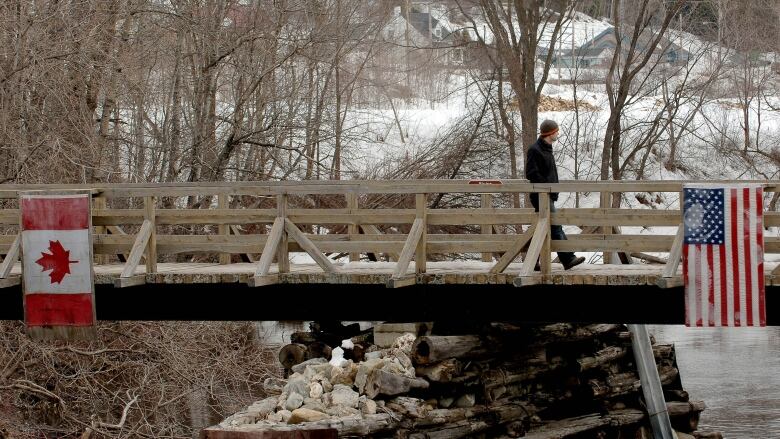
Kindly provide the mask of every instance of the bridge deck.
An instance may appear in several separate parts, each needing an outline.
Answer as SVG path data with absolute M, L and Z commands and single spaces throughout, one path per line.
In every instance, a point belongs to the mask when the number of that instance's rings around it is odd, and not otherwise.
M 466 261 L 428 262 L 426 273 L 415 274 L 412 266 L 407 273 L 408 282 L 397 286 L 416 284 L 445 284 L 478 285 L 503 284 L 520 286 L 541 284 L 556 285 L 589 285 L 636 286 L 643 285 L 673 287 L 682 285 L 680 268 L 674 278 L 662 279 L 663 265 L 649 264 L 616 265 L 604 264 L 583 264 L 571 270 L 564 270 L 560 264 L 552 264 L 551 275 L 519 276 L 523 263 L 511 263 L 503 273 L 489 273 L 495 262 Z M 128 284 L 118 284 L 124 264 L 98 265 L 94 267 L 96 284 L 126 286 L 145 284 L 223 284 L 238 283 L 252 285 L 256 263 L 235 263 L 224 265 L 216 263 L 157 263 L 157 272 L 146 274 L 142 265 L 136 268 L 136 274 Z M 291 264 L 290 272 L 279 275 L 277 265 L 273 264 L 269 272 L 270 283 L 293 284 L 347 284 L 388 285 L 397 264 L 388 262 L 349 262 L 335 265 L 339 271 L 335 273 L 325 273 L 314 263 Z M 780 263 L 767 261 L 764 265 L 766 286 L 780 286 L 780 276 L 773 276 L 772 272 Z M 22 266 L 17 263 L 11 271 L 11 278 L 18 281 Z

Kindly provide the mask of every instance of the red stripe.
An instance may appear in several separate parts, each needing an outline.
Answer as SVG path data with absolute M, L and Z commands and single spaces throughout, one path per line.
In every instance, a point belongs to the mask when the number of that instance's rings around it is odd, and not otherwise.
M 757 261 L 758 265 L 758 283 L 759 305 L 759 322 L 760 326 L 766 326 L 765 288 L 763 256 L 764 251 L 763 228 L 763 190 L 760 186 L 756 191 L 757 221 L 757 241 L 759 260 Z
M 753 266 L 750 238 L 750 218 L 751 214 L 750 209 L 751 188 L 743 188 L 743 209 L 742 213 L 743 219 L 743 237 L 745 260 L 746 300 L 746 325 L 752 325 L 753 318 L 752 299 Z
M 719 265 L 721 283 L 720 281 L 721 295 L 721 326 L 728 326 L 728 314 L 727 295 L 728 287 L 726 279 L 726 245 L 719 245 L 720 259 L 720 267 Z
M 740 320 L 739 275 L 740 271 L 738 261 L 738 238 L 737 234 L 741 231 L 737 231 L 737 207 L 736 203 L 737 189 L 730 189 L 730 195 L 729 206 L 731 213 L 731 245 L 732 257 L 733 283 L 732 287 L 734 299 L 734 326 L 740 326 Z
M 688 294 L 689 289 L 693 287 L 689 283 L 688 265 L 687 261 L 689 257 L 689 249 L 690 245 L 684 244 L 682 248 L 683 254 L 682 260 L 683 270 L 683 277 L 685 288 L 685 298 L 684 302 L 685 306 L 685 325 L 689 327 L 691 326 L 689 305 Z
M 94 324 L 92 293 L 72 294 L 33 294 L 27 293 L 25 297 L 25 321 L 28 326 L 90 326 Z
M 709 272 L 707 293 L 708 291 L 708 326 L 715 326 L 715 314 L 714 304 L 715 300 L 714 293 L 714 253 L 713 245 L 707 245 L 707 265 Z
M 701 268 L 702 249 L 701 244 L 696 244 L 694 249 L 695 255 L 695 269 L 696 273 L 695 286 L 695 296 L 696 318 L 696 326 L 703 326 L 702 321 L 702 300 L 703 291 L 702 278 L 703 272 Z
M 89 199 L 86 195 L 82 197 L 45 198 L 33 197 L 23 197 L 21 201 L 21 210 L 23 230 L 75 230 L 89 228 Z

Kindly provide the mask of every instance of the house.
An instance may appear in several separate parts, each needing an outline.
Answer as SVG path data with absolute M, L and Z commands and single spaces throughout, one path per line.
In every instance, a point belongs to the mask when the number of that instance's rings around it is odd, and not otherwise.
M 609 27 L 578 48 L 558 51 L 553 55 L 552 66 L 566 68 L 573 67 L 575 63 L 581 68 L 599 68 L 608 69 L 612 61 L 617 44 L 617 39 L 613 27 Z M 678 44 L 663 36 L 660 41 L 657 49 L 660 63 L 678 65 L 687 63 L 690 55 L 688 51 Z M 640 38 L 636 46 L 636 50 L 639 55 L 644 54 L 651 42 L 652 36 L 645 32 Z M 631 34 L 625 34 L 621 46 L 621 56 L 627 57 L 630 46 Z M 546 58 L 548 50 L 540 48 L 537 55 L 541 60 Z

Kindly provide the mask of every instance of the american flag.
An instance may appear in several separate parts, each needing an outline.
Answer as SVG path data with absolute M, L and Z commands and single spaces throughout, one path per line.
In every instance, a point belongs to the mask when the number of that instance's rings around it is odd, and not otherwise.
M 721 186 L 717 187 L 691 186 L 684 187 L 684 225 L 683 270 L 685 289 L 686 326 L 766 326 L 763 256 L 763 187 L 755 186 Z

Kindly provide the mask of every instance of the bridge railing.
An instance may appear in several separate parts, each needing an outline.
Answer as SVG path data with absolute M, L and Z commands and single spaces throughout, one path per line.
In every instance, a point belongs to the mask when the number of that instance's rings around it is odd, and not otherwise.
M 395 285 L 413 282 L 414 274 L 426 272 L 428 261 L 454 255 L 480 255 L 483 262 L 491 262 L 490 274 L 502 273 L 524 251 L 525 257 L 519 276 L 534 276 L 535 261 L 540 260 L 542 276 L 552 273 L 551 251 L 604 252 L 604 263 L 618 262 L 618 256 L 642 253 L 669 253 L 663 276 L 671 278 L 676 275 L 682 242 L 680 205 L 672 209 L 613 208 L 612 199 L 627 193 L 680 193 L 684 182 L 674 181 L 608 182 L 572 181 L 555 184 L 533 184 L 517 179 L 486 183 L 458 180 L 385 181 L 225 182 L 186 184 L 30 185 L 0 185 L 0 196 L 9 207 L 0 210 L 0 225 L 12 232 L 19 222 L 19 212 L 13 204 L 20 191 L 49 190 L 90 190 L 93 194 L 93 243 L 98 262 L 108 263 L 118 260 L 124 264 L 120 284 L 131 285 L 137 277 L 142 262 L 146 273 L 155 273 L 161 255 L 205 253 L 218 254 L 220 264 L 231 264 L 232 255 L 242 255 L 243 260 L 255 264 L 254 277 L 256 286 L 270 283 L 289 270 L 289 252 L 306 252 L 325 272 L 334 273 L 343 269 L 323 254 L 344 253 L 354 262 L 366 254 L 381 255 L 395 263 L 392 278 Z M 550 213 L 547 201 L 550 193 L 599 193 L 599 207 L 566 208 Z M 533 192 L 540 193 L 540 213 L 528 208 L 496 207 L 495 198 Z M 431 201 L 442 194 L 480 196 L 480 208 L 431 208 Z M 400 196 L 415 199 L 400 208 L 375 208 L 365 203 L 372 196 Z M 549 224 L 578 225 L 584 233 L 569 235 L 568 241 L 550 241 Z M 14 234 L 0 235 L 0 253 L 16 257 L 19 241 Z M 666 234 L 622 234 L 620 227 L 668 226 Z M 259 200 L 252 208 L 229 208 L 233 196 Z M 344 198 L 338 207 L 317 207 L 316 198 L 326 196 Z M 780 237 L 766 236 L 764 253 L 780 253 Z M 780 226 L 780 212 L 764 212 L 764 226 Z M 768 193 L 780 190 L 777 182 L 757 181 Z M 8 276 L 12 262 L 8 256 L 0 268 L 0 278 Z M 240 226 L 250 226 L 256 232 L 247 234 Z

